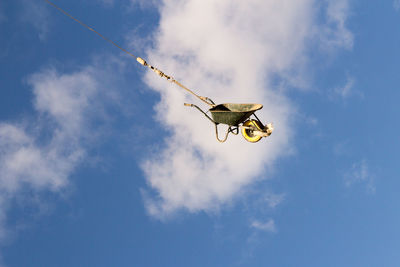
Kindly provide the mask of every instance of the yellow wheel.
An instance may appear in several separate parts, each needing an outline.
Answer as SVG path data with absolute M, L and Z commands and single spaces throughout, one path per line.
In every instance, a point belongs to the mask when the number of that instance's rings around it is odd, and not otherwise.
M 244 138 L 248 141 L 252 143 L 258 142 L 262 137 L 253 134 L 253 130 L 242 128 L 242 134 Z M 254 128 L 261 131 L 263 128 L 262 124 L 256 120 L 247 120 L 247 121 L 243 123 L 243 126 Z

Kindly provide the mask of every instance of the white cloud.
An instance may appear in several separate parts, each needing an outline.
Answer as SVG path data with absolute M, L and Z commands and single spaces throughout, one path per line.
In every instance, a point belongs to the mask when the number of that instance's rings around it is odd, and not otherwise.
M 342 98 L 346 98 L 353 94 L 354 93 L 353 89 L 354 85 L 354 79 L 350 77 L 348 77 L 346 83 L 343 87 L 338 87 L 334 89 L 334 93 Z
M 280 204 L 281 202 L 285 200 L 285 194 L 278 194 L 268 193 L 270 194 L 265 194 L 263 199 L 264 199 L 270 208 L 274 208 Z
M 345 185 L 346 187 L 350 187 L 354 185 L 355 184 L 365 184 L 366 186 L 367 192 L 373 194 L 376 192 L 376 188 L 374 182 L 374 178 L 372 174 L 370 173 L 366 160 L 362 160 L 362 161 L 354 163 L 350 169 L 351 170 L 347 171 L 344 175 L 344 179 Z
M 274 233 L 278 230 L 276 228 L 275 221 L 272 219 L 266 220 L 268 221 L 263 222 L 256 220 L 253 221 L 250 226 L 255 229 L 267 232 L 271 232 Z
M 399 11 L 400 9 L 400 0 L 394 0 L 393 2 L 393 6 L 396 11 Z
M 59 193 L 65 189 L 69 182 L 69 177 L 87 156 L 88 150 L 96 138 L 96 126 L 92 126 L 94 120 L 102 119 L 103 111 L 101 101 L 103 97 L 110 90 L 103 90 L 101 99 L 99 92 L 105 88 L 109 79 L 110 73 L 93 67 L 87 67 L 70 74 L 62 74 L 51 68 L 45 69 L 31 76 L 26 80 L 33 89 L 33 102 L 36 113 L 20 122 L 0 122 L 0 129 L 0 241 L 3 241 L 7 227 L 5 223 L 9 203 L 14 199 L 23 196 L 26 188 L 32 194 L 39 194 L 44 191 L 48 192 Z M 105 99 L 111 99 L 109 94 Z
M 110 7 L 114 5 L 115 1 L 116 0 L 98 0 L 101 4 L 107 7 Z
M 149 186 L 155 190 L 158 197 L 146 197 L 146 205 L 150 214 L 160 217 L 172 214 L 176 211 L 182 209 L 193 212 L 214 210 L 233 199 L 245 186 L 258 180 L 267 178 L 276 160 L 291 151 L 292 126 L 290 121 L 296 110 L 282 91 L 272 86 L 272 78 L 276 75 L 287 77 L 302 70 L 307 42 L 314 34 L 315 0 L 291 1 L 287 0 L 279 1 L 268 0 L 258 1 L 165 0 L 160 10 L 161 14 L 160 26 L 155 37 L 155 48 L 148 53 L 148 61 L 202 95 L 211 97 L 215 102 L 251 102 L 262 103 L 265 107 L 257 114 L 265 122 L 274 122 L 276 127 L 272 136 L 256 144 L 248 143 L 238 136 L 231 136 L 226 143 L 220 144 L 215 140 L 213 125 L 197 111 L 183 106 L 183 102 L 200 103 L 179 88 L 169 84 L 150 73 L 146 77 L 147 83 L 161 94 L 161 100 L 156 109 L 158 121 L 171 132 L 165 140 L 165 146 L 143 163 L 143 167 Z M 342 43 L 343 37 L 337 31 L 344 32 L 345 9 L 342 5 L 330 3 L 329 16 L 334 26 L 326 26 L 331 32 L 330 40 Z
M 95 93 L 97 85 L 91 74 L 87 70 L 69 75 L 62 75 L 53 70 L 46 70 L 29 77 L 29 83 L 33 88 L 35 109 L 50 122 L 38 121 L 40 129 L 32 129 L 33 125 L 25 125 L 6 123 L 0 124 L 0 148 L 2 152 L 0 158 L 0 176 L 2 189 L 13 194 L 26 184 L 38 189 L 46 189 L 57 190 L 67 184 L 67 177 L 71 172 L 75 165 L 84 155 L 80 142 L 84 134 L 85 117 L 89 104 L 89 100 Z M 48 131 L 50 129 L 50 136 L 46 138 L 47 142 L 40 141 L 40 131 Z
M 131 6 L 132 7 L 138 6 L 143 9 L 145 8 L 156 7 L 160 5 L 162 1 L 160 0 L 130 0 Z
M 1 23 L 7 20 L 7 18 L 4 13 L 4 8 L 2 3 L 0 3 L 0 23 Z
M 348 141 L 341 141 L 343 142 L 339 142 L 335 144 L 334 144 L 333 148 L 333 152 L 336 156 L 340 156 L 349 155 L 349 154 L 351 150 L 350 146 Z
M 0 169 L 1 189 L 7 192 L 12 193 L 17 192 L 23 185 L 28 184 L 34 188 L 49 188 L 54 191 L 58 189 L 66 184 L 66 175 L 68 175 L 72 164 L 78 160 L 82 153 L 78 150 L 73 150 L 73 154 L 59 156 L 58 145 L 43 148 L 36 145 L 34 138 L 27 133 L 25 129 L 16 126 L 11 124 L 2 124 L 0 127 L 0 137 L 1 141 L 0 146 L 2 153 L 0 160 Z
M 38 33 L 39 39 L 44 42 L 49 31 L 49 26 L 48 21 L 49 13 L 47 8 L 47 4 L 43 1 L 19 0 L 22 4 L 22 11 L 20 19 L 25 22 L 31 25 L 35 28 Z
M 342 100 L 345 100 L 350 98 L 351 97 L 357 97 L 363 99 L 364 95 L 362 91 L 356 89 L 356 85 L 355 87 L 356 82 L 354 78 L 348 75 L 347 76 L 347 77 L 344 85 L 336 87 L 328 93 L 330 98 L 333 100 L 338 98 Z
M 353 48 L 354 39 L 353 35 L 347 27 L 347 20 L 349 16 L 349 0 L 326 0 L 327 7 L 326 8 L 326 24 L 320 27 L 319 33 L 321 40 L 321 44 L 324 49 L 344 48 L 349 49 Z

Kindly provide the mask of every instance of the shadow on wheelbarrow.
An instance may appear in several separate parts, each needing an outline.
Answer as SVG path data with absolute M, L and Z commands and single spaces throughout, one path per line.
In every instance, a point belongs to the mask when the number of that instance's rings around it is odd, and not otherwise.
M 196 108 L 208 118 L 215 126 L 216 137 L 219 142 L 224 142 L 227 140 L 229 133 L 236 135 L 238 134 L 240 128 L 244 138 L 248 141 L 252 143 L 258 142 L 261 138 L 270 136 L 274 129 L 272 123 L 264 125 L 255 114 L 256 111 L 262 109 L 262 104 L 242 104 L 228 103 L 216 105 L 210 98 L 205 98 L 210 102 L 212 107 L 207 111 L 211 113 L 211 117 L 197 106 L 193 104 L 189 104 L 185 103 L 184 105 Z M 220 139 L 218 133 L 218 124 L 224 124 L 229 126 L 223 139 Z M 256 119 L 249 119 L 252 115 Z

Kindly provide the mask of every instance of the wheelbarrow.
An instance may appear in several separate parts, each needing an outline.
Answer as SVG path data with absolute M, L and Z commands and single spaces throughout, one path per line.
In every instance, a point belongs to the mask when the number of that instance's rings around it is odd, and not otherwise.
M 270 136 L 274 128 L 271 122 L 265 125 L 264 125 L 255 114 L 256 111 L 262 109 L 263 105 L 259 104 L 248 104 L 226 103 L 217 105 L 209 98 L 202 97 L 204 102 L 205 99 L 211 107 L 207 112 L 205 112 L 196 105 L 192 104 L 184 103 L 185 106 L 193 107 L 197 109 L 207 117 L 215 126 L 216 139 L 220 142 L 224 142 L 227 140 L 229 133 L 236 135 L 238 134 L 240 129 L 243 136 L 246 140 L 252 143 L 258 142 L 261 138 Z M 223 139 L 219 139 L 218 128 L 218 124 L 223 124 L 228 125 L 228 128 Z M 252 115 L 256 119 L 249 119 Z M 207 113 L 211 112 L 211 118 Z
M 89 30 L 95 33 L 105 40 L 136 59 L 138 63 L 150 69 L 158 75 L 170 82 L 174 83 L 183 89 L 200 99 L 200 100 L 212 107 L 207 111 L 211 113 L 211 117 L 197 106 L 193 104 L 185 104 L 185 106 L 189 106 L 197 108 L 201 112 L 215 125 L 216 137 L 218 141 L 223 142 L 227 140 L 229 133 L 237 135 L 240 127 L 242 134 L 247 141 L 254 143 L 259 141 L 263 137 L 270 136 L 274 128 L 271 123 L 264 125 L 262 123 L 254 113 L 264 107 L 260 104 L 240 104 L 228 103 L 216 105 L 212 100 L 207 97 L 203 97 L 198 95 L 170 76 L 153 66 L 149 64 L 143 59 L 135 56 L 131 53 L 118 45 L 110 39 L 104 36 L 89 26 L 80 21 L 65 11 L 49 0 L 44 0 L 54 7 Z M 229 126 L 225 135 L 224 139 L 220 139 L 218 135 L 218 124 L 225 124 Z M 249 119 L 253 115 L 256 119 Z

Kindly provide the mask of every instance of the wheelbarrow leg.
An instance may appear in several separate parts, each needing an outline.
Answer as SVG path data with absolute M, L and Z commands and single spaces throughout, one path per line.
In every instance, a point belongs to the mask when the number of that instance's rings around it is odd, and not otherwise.
M 230 133 L 229 129 L 231 128 L 228 129 L 225 135 L 224 139 L 219 139 L 217 124 L 215 126 L 216 139 L 220 142 L 222 143 L 226 141 L 228 137 L 229 131 Z
M 228 137 L 229 132 L 233 132 L 233 130 L 229 127 L 225 135 L 224 139 L 220 139 L 218 135 L 218 123 L 216 122 L 210 117 L 202 110 L 197 106 L 193 104 L 184 103 L 185 106 L 191 107 L 195 107 L 197 109 L 207 117 L 215 126 L 216 139 L 220 142 L 222 143 L 226 141 Z
M 226 132 L 224 139 L 219 139 L 218 130 L 217 125 L 215 125 L 216 135 L 216 139 L 220 142 L 222 143 L 226 141 L 228 137 L 229 133 L 231 133 L 235 135 L 239 134 L 238 133 L 238 127 L 234 128 L 231 127 L 233 126 L 229 126 L 229 127 Z

